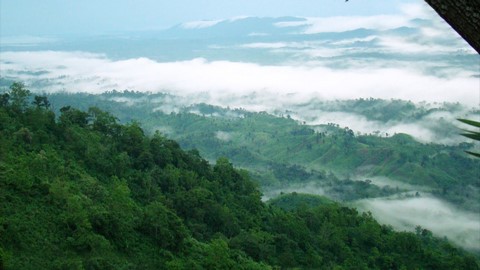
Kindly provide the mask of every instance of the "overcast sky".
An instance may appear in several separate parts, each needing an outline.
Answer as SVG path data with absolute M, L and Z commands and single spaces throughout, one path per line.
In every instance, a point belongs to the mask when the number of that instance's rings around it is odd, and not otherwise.
M 93 34 L 135 30 L 149 30 L 166 28 L 186 21 L 224 19 L 240 16 L 257 16 L 268 17 L 291 16 L 316 17 L 363 15 L 396 14 L 400 12 L 398 6 L 404 3 L 422 3 L 422 0 L 353 0 L 346 2 L 342 0 L 168 0 L 26 0 L 0 0 L 0 36 L 82 34 L 89 33 Z

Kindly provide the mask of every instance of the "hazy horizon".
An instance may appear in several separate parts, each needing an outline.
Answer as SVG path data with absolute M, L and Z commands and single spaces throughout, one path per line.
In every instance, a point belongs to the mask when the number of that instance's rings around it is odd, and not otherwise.
M 34 91 L 53 92 L 58 91 L 100 93 L 112 90 L 133 90 L 143 92 L 163 92 L 219 106 L 241 107 L 256 111 L 272 111 L 290 108 L 317 100 L 344 100 L 362 98 L 395 99 L 432 103 L 457 102 L 471 108 L 478 107 L 480 102 L 479 55 L 423 1 L 393 1 L 388 4 L 379 4 L 367 12 L 360 8 L 355 14 L 346 12 L 340 17 L 338 11 L 350 6 L 351 2 L 335 1 L 338 10 L 328 16 L 320 12 L 318 17 L 301 17 L 308 14 L 292 9 L 289 14 L 280 7 L 275 14 L 266 12 L 262 15 L 287 15 L 291 17 L 270 18 L 264 17 L 227 17 L 234 14 L 218 10 L 224 20 L 187 20 L 163 31 L 126 33 L 117 35 L 80 38 L 16 37 L 0 39 L 0 75 L 2 79 L 23 81 Z M 310 118 L 312 122 L 353 119 L 354 123 L 375 126 L 379 124 L 340 114 L 311 117 L 312 113 L 303 109 L 302 115 L 296 115 L 301 119 Z M 15 4 L 2 1 L 2 13 Z M 200 10 L 193 15 L 182 19 L 195 19 L 202 14 Z M 418 136 L 434 138 L 421 130 Z M 47 0 L 44 8 L 49 8 L 52 2 Z M 359 131 L 370 130 L 358 125 Z M 8 21 L 12 18 L 2 16 L 2 20 Z M 58 9 L 65 8 L 65 4 L 59 4 Z M 208 18 L 221 17 L 208 14 Z M 125 8 L 121 1 L 118 8 Z M 302 1 L 305 5 L 314 2 Z M 352 1 L 357 6 L 361 1 Z M 458 114 L 447 117 L 454 119 Z
M 28 0 L 0 0 L 0 37 L 13 36 L 30 36 L 104 34 L 113 32 L 154 30 L 165 29 L 184 22 L 210 20 L 219 20 L 245 16 L 266 17 L 296 16 L 303 17 L 360 16 L 385 15 L 394 15 L 399 13 L 399 5 L 407 3 L 420 3 L 424 1 L 414 0 L 394 0 L 390 1 L 376 0 L 363 1 L 359 0 L 346 2 L 342 0 L 288 0 L 280 2 L 276 0 L 262 0 L 253 2 L 234 0 L 227 1 L 215 0 L 191 1 L 187 0 L 169 1 L 144 0 L 140 1 L 121 0 L 115 1 L 97 1 L 93 0 L 77 1 L 69 1 L 47 0 L 42 1 Z

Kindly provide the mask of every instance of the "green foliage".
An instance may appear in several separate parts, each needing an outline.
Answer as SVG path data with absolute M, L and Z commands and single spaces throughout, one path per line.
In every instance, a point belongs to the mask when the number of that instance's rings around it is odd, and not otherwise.
M 289 194 L 282 194 L 279 196 L 268 201 L 268 203 L 277 207 L 281 208 L 285 210 L 293 210 L 299 208 L 308 208 L 317 207 L 326 204 L 331 204 L 335 202 L 330 199 L 323 196 L 307 194 L 301 194 L 294 192 Z
M 202 104 L 182 108 L 183 105 L 175 105 L 181 109 L 176 113 L 162 113 L 162 109 L 171 110 L 178 98 L 164 94 L 147 94 L 129 91 L 113 91 L 98 95 L 76 94 L 56 94 L 48 97 L 57 108 L 73 104 L 85 110 L 92 104 L 115 114 L 121 122 L 128 123 L 137 118 L 147 134 L 161 133 L 176 140 L 185 149 L 197 149 L 207 160 L 214 161 L 221 157 L 226 157 L 236 165 L 248 170 L 265 194 L 283 190 L 293 185 L 313 185 L 324 191 L 326 196 L 339 201 L 349 201 L 365 198 L 388 196 L 408 190 L 404 184 L 421 186 L 430 192 L 467 210 L 480 211 L 480 189 L 477 172 L 480 162 L 463 153 L 472 149 L 473 143 L 465 143 L 450 146 L 420 143 L 407 134 L 391 134 L 387 137 L 381 137 L 376 134 L 354 134 L 350 128 L 341 128 L 335 124 L 308 126 L 294 120 L 285 112 L 279 112 L 274 116 L 263 112 L 254 113 L 241 109 L 231 109 Z M 458 104 L 414 104 L 408 101 L 396 100 L 382 100 L 369 98 L 343 101 L 319 101 L 298 105 L 297 111 L 343 112 L 362 116 L 369 120 L 387 124 L 391 122 L 418 122 L 427 119 L 430 114 L 446 113 L 459 114 L 464 109 Z M 434 133 L 457 136 L 454 125 L 445 120 L 439 120 Z M 151 158 L 162 164 L 172 159 L 168 152 L 156 155 L 151 157 L 146 152 L 142 156 L 147 163 Z M 376 184 L 375 178 L 393 179 L 391 183 Z M 152 147 L 163 142 L 154 138 Z
M 63 108 L 58 119 L 44 106 L 27 106 L 19 110 L 16 104 L 10 102 L 0 108 L 1 125 L 0 136 L 0 263 L 1 269 L 267 269 L 278 268 L 340 269 L 479 269 L 478 261 L 473 257 L 428 233 L 400 233 L 379 224 L 368 214 L 360 214 L 355 210 L 336 204 L 325 203 L 316 207 L 310 206 L 293 207 L 287 212 L 273 205 L 262 203 L 260 193 L 245 171 L 236 169 L 227 158 L 219 158 L 213 167 L 194 151 L 184 152 L 176 142 L 157 134 L 147 137 L 136 122 L 121 126 L 112 115 L 95 108 L 86 112 L 68 107 Z
M 50 102 L 49 102 L 47 97 L 45 96 L 35 96 L 34 99 L 35 100 L 31 103 L 33 104 L 39 108 L 43 107 L 44 108 L 48 109 L 50 106 Z
M 28 104 L 28 98 L 30 95 L 30 91 L 26 89 L 25 85 L 19 82 L 15 82 L 10 86 L 10 90 L 9 97 L 11 101 L 11 104 L 13 108 L 19 110 L 23 110 Z
M 465 133 L 460 134 L 468 138 L 478 141 L 480 141 L 480 132 L 478 131 L 465 130 Z M 477 128 L 480 128 L 480 122 L 472 121 L 474 120 L 462 119 L 457 119 L 461 122 Z M 465 151 L 468 153 L 472 155 L 480 158 L 480 153 L 476 153 L 469 151 Z

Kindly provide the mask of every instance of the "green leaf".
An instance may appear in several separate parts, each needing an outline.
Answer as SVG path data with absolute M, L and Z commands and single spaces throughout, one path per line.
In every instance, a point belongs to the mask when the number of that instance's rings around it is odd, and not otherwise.
M 480 128 L 480 122 L 475 121 L 466 119 L 457 119 L 457 120 L 469 125 L 474 126 Z
M 461 135 L 468 138 L 475 140 L 480 141 L 480 133 L 475 132 L 472 132 L 468 133 L 462 133 Z
M 467 153 L 476 157 L 480 158 L 480 153 L 476 153 L 468 151 L 464 151 Z

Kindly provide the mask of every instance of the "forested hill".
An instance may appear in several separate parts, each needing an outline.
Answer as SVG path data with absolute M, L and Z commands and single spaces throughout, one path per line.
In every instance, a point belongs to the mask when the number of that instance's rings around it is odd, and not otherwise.
M 290 190 L 293 185 L 301 189 L 308 185 L 310 191 L 317 190 L 338 201 L 353 201 L 364 198 L 376 198 L 411 192 L 430 193 L 466 210 L 477 213 L 480 209 L 480 161 L 464 153 L 474 145 L 458 134 L 462 131 L 455 126 L 455 118 L 473 115 L 472 120 L 479 116 L 480 111 L 463 112 L 465 108 L 457 104 L 436 104 L 424 105 L 398 100 L 357 100 L 307 103 L 296 108 L 297 112 L 279 112 L 277 116 L 263 112 L 250 112 L 246 110 L 225 108 L 204 104 L 187 105 L 194 101 L 162 93 L 151 94 L 129 91 L 113 91 L 97 95 L 81 93 L 55 93 L 48 96 L 56 110 L 64 106 L 70 105 L 86 110 L 93 105 L 112 113 L 124 123 L 137 119 L 148 134 L 152 134 L 157 130 L 177 141 L 184 149 L 198 149 L 202 156 L 208 160 L 213 161 L 222 156 L 229 158 L 234 164 L 248 170 L 268 198 L 283 190 Z M 459 142 L 449 145 L 442 144 L 440 139 L 429 143 L 421 143 L 409 135 L 401 133 L 384 135 L 359 133 L 352 125 L 364 118 L 373 125 L 378 125 L 380 129 L 394 123 L 422 130 L 422 133 L 442 134 L 439 138 L 454 138 Z M 288 113 L 320 116 L 324 114 L 339 113 L 349 119 L 349 128 L 332 123 L 313 125 L 294 120 Z M 351 114 L 363 116 L 352 119 Z M 436 121 L 435 115 L 441 117 Z
M 158 134 L 147 137 L 137 123 L 119 124 L 113 115 L 95 108 L 84 111 L 62 106 L 58 117 L 50 110 L 48 99 L 41 96 L 31 97 L 22 84 L 13 84 L 9 93 L 0 95 L 0 269 L 268 269 L 277 268 L 334 269 L 479 269 L 478 261 L 472 256 L 433 236 L 429 231 L 418 228 L 417 233 L 395 232 L 389 227 L 380 225 L 368 214 L 363 214 L 335 203 L 328 203 L 317 206 L 302 206 L 286 211 L 261 201 L 261 194 L 246 172 L 235 169 L 227 159 L 221 157 L 213 167 L 194 151 L 184 152 L 177 143 Z

